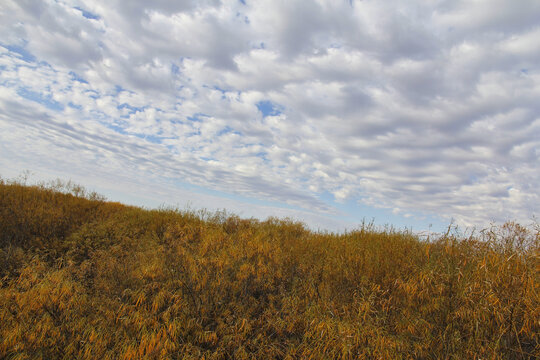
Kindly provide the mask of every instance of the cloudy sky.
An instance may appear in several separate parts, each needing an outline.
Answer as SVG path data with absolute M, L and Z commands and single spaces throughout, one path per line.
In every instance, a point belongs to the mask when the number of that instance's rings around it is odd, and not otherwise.
M 0 5 L 0 177 L 11 178 L 28 169 L 39 179 L 72 179 L 115 200 L 152 207 L 162 204 L 214 209 L 223 207 L 244 217 L 289 216 L 306 222 L 313 228 L 336 230 L 356 227 L 363 218 L 415 230 L 444 228 L 452 219 L 461 226 L 480 226 L 513 219 L 527 225 L 540 211 L 540 0 L 420 0 L 416 1 L 344 0 L 171 1 L 121 0 L 1 0 Z

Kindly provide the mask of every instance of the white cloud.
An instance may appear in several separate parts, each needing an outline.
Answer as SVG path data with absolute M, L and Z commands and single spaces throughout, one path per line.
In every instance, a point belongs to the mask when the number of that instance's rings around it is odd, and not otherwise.
M 540 44 L 538 40 L 540 7 L 536 1 L 522 1 L 519 6 L 508 0 L 464 2 L 282 1 L 259 1 L 255 2 L 219 1 L 19 1 L 5 0 L 0 6 L 0 127 L 3 146 L 19 152 L 19 160 L 64 172 L 75 167 L 80 174 L 95 172 L 98 166 L 106 173 L 146 176 L 161 184 L 176 179 L 202 187 L 270 201 L 276 201 L 322 213 L 337 214 L 333 204 L 322 196 L 331 193 L 338 202 L 353 200 L 375 207 L 394 209 L 404 216 L 431 214 L 472 226 L 514 218 L 526 223 L 539 210 L 540 88 Z M 274 105 L 276 113 L 269 114 L 259 109 L 261 102 Z

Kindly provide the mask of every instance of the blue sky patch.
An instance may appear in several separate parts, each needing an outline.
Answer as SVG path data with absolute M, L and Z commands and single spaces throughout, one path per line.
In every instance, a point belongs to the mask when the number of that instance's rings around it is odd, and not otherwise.
M 64 105 L 54 100 L 49 96 L 44 96 L 43 94 L 29 90 L 26 88 L 21 88 L 17 90 L 17 94 L 26 99 L 40 104 L 45 106 L 51 110 L 60 111 L 64 110 Z
M 74 7 L 74 9 L 80 10 L 83 16 L 84 17 L 88 19 L 95 20 L 99 20 L 100 18 L 100 16 L 96 14 L 94 14 L 90 12 L 79 7 Z
M 114 131 L 120 134 L 125 135 L 128 133 L 120 126 L 116 124 L 110 123 L 104 123 L 105 126 Z
M 23 47 L 15 45 L 8 45 L 0 44 L 2 46 L 11 52 L 18 54 L 24 61 L 29 62 L 34 62 L 36 61 L 36 57 Z
M 69 102 L 68 105 L 70 108 L 78 109 L 76 110 L 81 110 L 82 108 L 82 106 L 80 105 L 75 104 L 71 102 Z
M 88 84 L 88 82 L 83 78 L 76 73 L 72 71 L 69 72 L 69 73 L 71 76 L 71 80 L 74 81 L 80 82 L 86 84 Z
M 191 116 L 188 116 L 187 119 L 193 122 L 201 122 L 203 121 L 202 117 L 209 117 L 211 116 L 203 113 L 196 113 Z
M 266 100 L 265 101 L 261 101 L 256 104 L 257 108 L 262 113 L 263 117 L 270 116 L 276 116 L 280 114 L 281 114 L 281 109 L 280 111 L 281 106 L 277 105 L 270 101 Z
M 121 110 L 126 109 L 128 109 L 129 110 L 127 115 L 122 115 L 122 117 L 129 117 L 130 114 L 134 114 L 135 113 L 144 111 L 145 107 L 138 107 L 132 106 L 126 103 L 121 103 L 123 104 L 117 105 L 117 109 Z
M 137 137 L 145 140 L 155 144 L 161 144 L 164 138 L 159 136 L 154 135 L 138 134 L 132 134 L 135 135 Z
M 97 91 L 93 90 L 87 90 L 83 92 L 85 93 L 83 94 L 88 94 L 89 97 L 96 100 L 96 99 L 100 98 L 100 94 Z

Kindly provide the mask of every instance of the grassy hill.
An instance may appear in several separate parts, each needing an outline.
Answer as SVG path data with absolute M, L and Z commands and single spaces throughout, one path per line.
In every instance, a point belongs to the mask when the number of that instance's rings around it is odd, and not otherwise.
M 211 214 L 165 210 L 146 210 L 107 201 L 76 186 L 28 186 L 0 179 L 0 359 L 309 359 L 528 359 L 540 356 L 539 234 L 512 223 L 466 239 L 450 233 L 436 240 L 422 241 L 410 233 L 378 229 L 368 226 L 341 235 L 311 232 L 301 223 L 278 219 L 248 220 L 220 213 Z

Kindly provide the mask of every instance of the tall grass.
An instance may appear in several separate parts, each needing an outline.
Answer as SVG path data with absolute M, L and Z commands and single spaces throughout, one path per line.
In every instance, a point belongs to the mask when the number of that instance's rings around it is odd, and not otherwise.
M 306 359 L 531 359 L 540 356 L 539 232 L 511 223 L 464 238 L 450 232 L 436 240 L 422 241 L 410 233 L 365 226 L 344 234 L 312 232 L 300 223 L 272 218 L 265 221 L 242 219 L 222 212 L 213 214 L 171 210 L 146 210 L 109 202 L 72 184 L 25 185 L 0 179 L 0 358 L 15 359 Z

